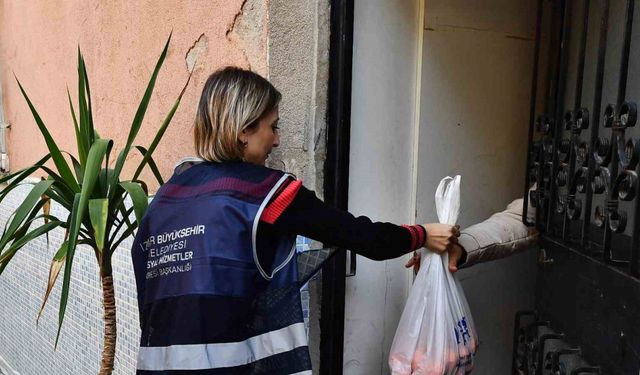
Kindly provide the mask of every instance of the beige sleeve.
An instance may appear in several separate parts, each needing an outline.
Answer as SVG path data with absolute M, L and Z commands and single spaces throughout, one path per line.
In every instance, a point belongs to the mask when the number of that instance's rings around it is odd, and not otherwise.
M 525 226 L 522 222 L 522 211 L 523 199 L 517 199 L 508 205 L 507 209 L 493 215 L 487 220 L 469 227 L 461 231 L 459 242 L 467 252 L 467 260 L 461 267 L 468 267 L 478 263 L 499 259 L 524 251 L 537 245 L 538 234 L 535 228 Z

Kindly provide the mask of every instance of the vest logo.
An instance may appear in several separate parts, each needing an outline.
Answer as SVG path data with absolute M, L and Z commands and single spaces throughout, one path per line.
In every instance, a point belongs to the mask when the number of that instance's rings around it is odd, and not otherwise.
M 183 253 L 176 253 L 168 254 L 152 260 L 147 261 L 147 269 L 155 267 L 164 264 L 172 262 L 180 262 L 193 259 L 193 251 L 187 251 Z
M 170 232 L 166 232 L 155 236 L 151 236 L 144 241 L 143 242 L 144 247 L 143 248 L 144 251 L 148 250 L 151 246 L 161 244 L 178 239 L 194 235 L 205 234 L 205 225 L 195 225 L 195 226 L 179 229 Z
M 188 249 L 188 243 L 189 237 L 196 235 L 201 235 L 205 233 L 205 225 L 196 225 L 152 236 L 149 237 L 140 244 L 141 250 L 147 254 L 146 270 L 146 280 L 175 273 L 189 272 L 192 268 L 193 251 Z

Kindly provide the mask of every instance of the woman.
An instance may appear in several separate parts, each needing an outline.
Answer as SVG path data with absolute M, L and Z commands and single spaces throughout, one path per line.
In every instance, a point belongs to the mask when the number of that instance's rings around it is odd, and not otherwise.
M 392 259 L 424 246 L 439 253 L 450 250 L 457 241 L 458 227 L 441 224 L 403 226 L 377 222 L 332 208 L 319 200 L 292 175 L 265 167 L 265 161 L 273 147 L 279 146 L 278 123 L 278 105 L 282 96 L 267 80 L 250 71 L 229 67 L 211 74 L 204 87 L 195 119 L 195 148 L 199 159 L 193 159 L 179 165 L 171 179 L 160 188 L 142 221 L 133 245 L 132 254 L 137 283 L 140 319 L 142 331 L 138 361 L 138 374 L 312 374 L 301 309 L 295 257 L 294 237 L 298 234 L 332 245 L 350 249 L 359 254 L 375 260 Z

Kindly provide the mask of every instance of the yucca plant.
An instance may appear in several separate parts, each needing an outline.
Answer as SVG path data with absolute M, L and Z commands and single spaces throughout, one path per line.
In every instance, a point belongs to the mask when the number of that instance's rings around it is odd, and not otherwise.
M 101 361 L 100 374 L 112 374 L 116 345 L 116 311 L 113 282 L 112 255 L 122 241 L 133 234 L 146 210 L 149 197 L 146 183 L 138 178 L 144 168 L 149 167 L 160 185 L 164 182 L 152 156 L 178 107 L 189 81 L 185 85 L 148 147 L 135 146 L 134 142 L 143 122 L 159 71 L 166 57 L 171 35 L 170 35 L 158 60 L 145 92 L 130 127 L 126 143 L 115 160 L 115 165 L 109 164 L 114 141 L 99 136 L 94 126 L 91 97 L 86 68 L 82 53 L 78 48 L 78 109 L 77 116 L 68 89 L 67 93 L 77 144 L 77 156 L 60 150 L 18 79 L 18 85 L 45 140 L 49 153 L 33 165 L 20 171 L 0 179 L 0 183 L 8 183 L 0 193 L 0 202 L 16 187 L 25 183 L 25 179 L 37 171 L 44 171 L 47 177 L 36 183 L 23 201 L 9 219 L 0 238 L 0 275 L 20 249 L 36 238 L 58 228 L 65 228 L 65 239 L 51 262 L 48 283 L 38 319 L 62 268 L 64 272 L 59 308 L 58 327 L 55 344 L 57 348 L 68 299 L 74 255 L 78 245 L 85 245 L 92 249 L 99 266 L 103 297 L 104 321 L 104 343 Z M 123 179 L 121 175 L 127 156 L 133 152 L 141 152 L 142 158 L 130 179 Z M 57 202 L 70 213 L 65 220 L 51 215 L 49 209 L 51 201 Z M 56 168 L 49 168 L 46 164 L 50 159 Z M 128 196 L 133 203 L 129 206 L 125 201 Z M 129 219 L 133 212 L 135 220 Z M 33 229 L 34 224 L 42 224 Z

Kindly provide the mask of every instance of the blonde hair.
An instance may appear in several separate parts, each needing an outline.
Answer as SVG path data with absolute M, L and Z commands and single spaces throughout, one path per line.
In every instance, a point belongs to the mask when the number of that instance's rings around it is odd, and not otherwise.
M 243 156 L 243 146 L 239 140 L 239 136 L 242 131 L 256 126 L 259 119 L 278 105 L 281 99 L 281 93 L 267 80 L 256 73 L 236 67 L 227 67 L 213 73 L 207 80 L 203 89 L 199 103 L 195 120 L 194 139 L 196 155 L 207 161 L 218 162 L 241 160 Z

